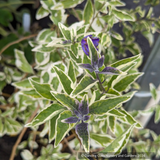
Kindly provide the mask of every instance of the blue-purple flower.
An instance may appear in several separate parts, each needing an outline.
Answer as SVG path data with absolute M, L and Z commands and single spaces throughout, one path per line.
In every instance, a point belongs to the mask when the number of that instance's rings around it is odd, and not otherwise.
M 104 58 L 103 54 L 99 59 L 99 55 L 97 47 L 99 43 L 99 38 L 95 37 L 92 37 L 92 35 L 91 35 L 84 37 L 82 40 L 81 45 L 82 43 L 82 48 L 85 53 L 86 54 L 91 57 L 91 64 L 80 64 L 79 66 L 85 69 L 87 69 L 91 72 L 95 72 L 97 74 L 107 74 L 118 75 L 122 73 L 123 73 L 123 72 L 115 68 L 111 67 L 106 67 L 101 71 L 98 69 L 101 68 L 103 66 L 104 62 Z
M 99 38 L 97 37 L 93 37 L 92 35 L 88 35 L 81 40 L 81 45 L 84 52 L 88 57 L 89 55 L 89 49 L 87 41 L 87 37 L 91 37 L 90 38 L 92 41 L 96 49 L 98 50 L 98 47 L 97 49 L 99 42 Z
M 76 123 L 80 121 L 82 121 L 82 124 L 85 120 L 86 121 L 91 117 L 87 115 L 89 114 L 89 108 L 88 103 L 83 100 L 82 100 L 80 104 L 79 102 L 78 108 L 72 112 L 76 115 L 71 117 L 70 117 L 66 119 L 62 120 L 62 122 L 67 123 Z
M 81 123 L 77 125 L 76 125 L 75 129 L 76 133 L 84 146 L 85 151 L 89 151 L 89 143 L 90 142 L 85 142 L 89 140 L 89 136 L 88 123 L 85 123 L 85 121 L 89 120 L 90 116 L 88 116 L 89 112 L 89 108 L 88 103 L 86 100 L 86 96 L 79 104 L 76 110 L 75 110 L 72 112 L 76 115 L 71 117 L 70 117 L 63 120 L 62 121 L 62 122 L 67 123 L 76 123 L 81 121 Z M 87 145 L 85 144 L 87 143 Z

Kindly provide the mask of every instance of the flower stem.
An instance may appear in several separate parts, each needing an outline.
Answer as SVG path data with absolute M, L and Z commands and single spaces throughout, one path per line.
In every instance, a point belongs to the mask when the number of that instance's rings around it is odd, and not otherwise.
M 98 73 L 96 73 L 96 76 L 99 81 L 99 84 L 100 88 L 103 92 L 104 94 L 106 92 L 105 88 L 104 88 L 100 79 Z

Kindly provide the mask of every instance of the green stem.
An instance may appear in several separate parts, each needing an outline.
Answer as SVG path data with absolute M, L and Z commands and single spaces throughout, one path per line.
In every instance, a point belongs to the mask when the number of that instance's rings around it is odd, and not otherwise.
M 106 92 L 105 88 L 104 88 L 100 79 L 98 73 L 96 73 L 96 76 L 99 81 L 99 85 L 101 89 L 103 92 L 104 94 Z
M 98 15 L 99 12 L 100 14 L 100 10 L 104 7 L 105 3 L 103 3 L 101 7 L 92 20 L 92 21 L 89 26 L 87 30 L 87 33 L 90 28 L 92 24 Z

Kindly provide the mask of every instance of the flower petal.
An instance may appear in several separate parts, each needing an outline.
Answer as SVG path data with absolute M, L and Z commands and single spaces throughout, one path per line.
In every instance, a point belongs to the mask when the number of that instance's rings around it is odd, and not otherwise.
M 83 118 L 83 121 L 85 121 L 89 120 L 90 116 L 85 115 Z
M 79 124 L 75 127 L 75 129 L 76 133 L 81 141 L 83 145 L 85 152 L 89 152 L 90 145 L 89 142 L 89 137 L 90 139 L 89 134 L 88 127 L 88 123 L 83 123 L 83 122 Z
M 102 55 L 100 59 L 98 61 L 98 68 L 102 67 L 104 63 L 104 55 Z
M 68 118 L 67 118 L 61 121 L 61 122 L 66 123 L 75 123 L 79 121 L 80 120 L 76 117 L 70 117 Z
M 89 112 L 89 108 L 88 103 L 85 95 L 84 98 L 79 104 L 79 107 L 78 108 L 82 115 L 87 115 Z
M 97 37 L 91 37 L 92 41 L 96 48 L 98 47 L 99 43 L 99 38 Z M 98 50 L 98 49 L 97 48 L 97 50 Z
M 89 56 L 89 52 L 88 45 L 86 44 L 82 44 L 82 48 L 84 52 L 87 56 Z
M 104 74 L 117 75 L 124 73 L 123 72 L 115 68 L 111 67 L 106 67 L 100 72 L 98 73 L 100 74 Z
M 88 35 L 84 37 L 81 41 L 81 45 L 84 52 L 88 57 L 89 55 L 89 50 L 87 41 L 87 37 L 91 37 L 90 38 L 92 41 L 96 49 L 98 50 L 98 47 L 97 49 L 99 42 L 99 38 L 97 37 L 92 37 L 92 35 Z
M 94 70 L 93 67 L 89 64 L 80 64 L 79 66 L 85 69 L 87 69 L 91 72 L 95 71 Z
M 79 117 L 80 120 L 81 118 L 82 120 L 83 116 L 79 111 L 75 110 L 74 112 L 77 117 Z
M 87 36 L 85 37 L 81 40 L 81 45 L 84 52 L 88 57 L 89 55 L 89 50 L 87 42 L 87 37 L 89 36 Z M 88 35 L 90 36 L 92 35 Z

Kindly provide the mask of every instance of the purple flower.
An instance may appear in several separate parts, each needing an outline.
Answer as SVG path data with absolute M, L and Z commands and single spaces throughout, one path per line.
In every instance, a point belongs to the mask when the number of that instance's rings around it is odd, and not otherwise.
M 76 123 L 80 121 L 82 121 L 82 123 L 85 121 L 89 120 L 90 116 L 86 115 L 89 113 L 89 107 L 87 102 L 83 100 L 82 100 L 80 104 L 79 102 L 78 109 L 73 111 L 73 114 L 74 112 L 75 116 L 70 117 L 63 120 L 62 121 L 62 122 L 67 123 Z
M 104 62 L 104 56 L 100 56 L 102 57 L 98 59 L 99 60 L 95 62 L 91 65 L 92 64 L 80 64 L 79 66 L 85 69 L 87 69 L 91 72 L 94 72 L 98 74 L 107 74 L 114 75 L 118 75 L 122 73 L 123 73 L 123 72 L 115 68 L 111 67 L 106 67 L 101 71 L 99 71 L 99 68 L 103 66 Z
M 85 52 L 85 54 L 89 56 L 89 52 L 90 50 L 91 64 L 80 64 L 79 66 L 90 71 L 91 72 L 95 72 L 97 74 L 105 74 L 118 75 L 122 73 L 123 72 L 115 68 L 111 67 L 106 67 L 101 71 L 98 69 L 101 68 L 103 66 L 104 62 L 104 55 L 102 55 L 99 59 L 99 55 L 97 51 L 98 50 L 97 47 L 99 42 L 99 38 L 95 37 L 92 37 L 92 35 L 87 35 L 89 36 L 84 37 L 81 42 L 83 51 Z
M 79 66 L 85 69 L 87 69 L 91 72 L 95 71 L 97 74 L 99 72 L 99 68 L 103 66 L 104 60 L 104 56 L 100 56 L 102 57 L 100 58 L 95 62 L 94 62 L 91 64 L 80 64 Z
M 83 123 L 88 120 L 89 120 L 90 116 L 88 116 L 89 110 L 89 108 L 87 100 L 86 99 L 86 95 L 79 104 L 77 109 L 76 109 L 72 112 L 76 115 L 71 117 L 70 117 L 63 120 L 62 121 L 62 122 L 67 123 L 76 123 L 80 121 L 82 122 L 78 124 L 77 124 L 75 128 L 76 133 L 81 141 L 82 143 L 82 144 L 86 145 L 87 142 L 87 148 L 83 148 L 87 151 L 89 150 L 89 143 L 87 141 L 89 140 L 89 136 L 88 123 Z
M 84 52 L 88 57 L 89 55 L 89 48 L 87 42 L 87 37 L 90 37 L 96 49 L 98 50 L 98 47 L 97 49 L 99 42 L 99 38 L 97 37 L 92 37 L 92 35 L 87 35 L 89 36 L 84 37 L 81 42 L 81 45 Z

